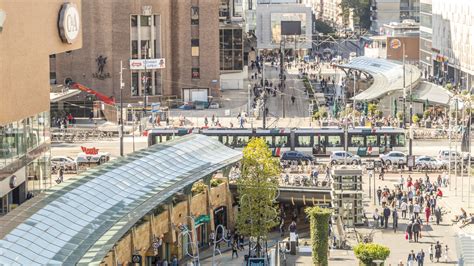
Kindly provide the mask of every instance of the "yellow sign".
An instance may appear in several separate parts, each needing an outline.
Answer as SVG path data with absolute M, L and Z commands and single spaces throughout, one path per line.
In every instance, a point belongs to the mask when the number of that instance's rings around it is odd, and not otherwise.
M 400 40 L 398 39 L 392 39 L 390 42 L 390 47 L 393 49 L 397 49 L 402 45 Z

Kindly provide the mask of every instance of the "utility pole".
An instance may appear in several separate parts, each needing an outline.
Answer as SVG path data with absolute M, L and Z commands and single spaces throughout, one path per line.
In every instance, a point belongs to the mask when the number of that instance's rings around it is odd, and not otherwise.
M 123 62 L 121 59 L 120 64 L 120 120 L 119 118 L 120 124 L 120 156 L 123 157 L 124 155 L 124 149 L 123 136 L 124 132 L 123 127 L 124 129 L 123 122 L 123 98 L 122 100 L 124 84 L 123 79 L 123 70 L 127 69 L 125 68 L 123 68 Z
M 413 115 L 413 103 L 412 86 L 413 86 L 412 79 L 412 67 L 410 70 L 410 117 L 409 115 L 410 122 L 409 147 L 409 154 L 410 158 L 411 158 L 413 154 L 412 150 L 413 132 L 413 123 L 412 119 Z M 413 167 L 409 167 L 409 171 L 411 171 Z
M 353 113 L 352 111 L 353 115 L 353 124 L 355 128 L 355 119 L 356 103 L 355 97 L 356 93 L 355 95 L 356 85 L 356 72 L 354 69 L 353 76 Z
M 402 46 L 402 50 L 403 74 L 403 112 L 403 128 L 406 128 L 406 90 L 405 71 L 405 45 L 403 42 Z
M 458 169 L 457 160 L 457 151 L 458 141 L 456 137 L 455 142 L 455 178 L 455 196 L 457 196 L 457 167 Z M 455 123 L 456 129 L 457 131 L 458 119 L 458 99 L 456 95 L 455 115 Z M 450 152 L 451 154 L 451 151 Z
M 145 51 L 144 71 L 143 83 L 144 87 L 144 102 L 143 111 L 143 115 L 144 119 L 146 117 L 147 99 L 147 90 L 148 84 L 147 65 L 147 59 L 149 52 L 149 48 L 147 47 Z M 145 124 L 146 126 L 146 121 Z
M 259 57 L 262 63 L 262 75 L 263 93 L 263 129 L 267 128 L 266 127 L 266 119 L 267 115 L 266 108 L 266 95 L 265 76 L 265 62 L 261 55 L 260 54 L 260 50 L 258 50 Z

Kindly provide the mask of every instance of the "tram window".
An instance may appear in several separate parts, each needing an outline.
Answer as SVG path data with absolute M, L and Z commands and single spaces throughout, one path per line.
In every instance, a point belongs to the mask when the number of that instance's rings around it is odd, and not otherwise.
M 320 143 L 319 136 L 314 136 L 313 142 L 315 143 L 312 145 L 319 145 Z
M 234 136 L 223 136 L 222 143 L 227 146 L 232 146 L 234 143 Z
M 173 139 L 173 135 L 170 135 L 166 136 L 166 141 L 174 140 Z
M 359 147 L 364 146 L 364 136 L 360 135 L 352 135 L 351 138 L 351 147 Z
M 154 139 L 154 143 L 153 144 L 161 143 L 161 136 L 157 135 L 159 136 L 155 136 Z
M 366 140 L 367 146 L 373 146 L 371 147 L 377 146 L 377 136 L 375 135 L 368 135 L 367 137 L 366 135 Z
M 274 147 L 273 145 L 273 141 L 272 136 L 264 136 L 263 138 L 266 143 L 268 147 Z
M 218 141 L 220 141 L 219 138 L 219 136 L 211 136 L 209 137 Z
M 386 136 L 387 135 L 383 136 L 380 136 L 380 146 L 390 147 L 391 143 L 391 141 L 390 136 Z
M 311 137 L 309 136 L 298 136 L 298 143 L 299 147 L 311 147 Z
M 405 145 L 405 136 L 402 134 L 397 134 L 399 135 L 395 135 L 395 146 L 400 147 L 406 146 Z
M 287 142 L 287 136 L 275 136 L 275 143 L 277 146 L 281 146 L 282 147 L 286 146 Z
M 341 136 L 330 136 L 326 137 L 328 138 L 328 146 L 331 147 L 341 147 Z
M 242 147 L 246 146 L 249 140 L 249 137 L 247 136 L 237 136 L 237 141 L 236 146 L 238 147 Z

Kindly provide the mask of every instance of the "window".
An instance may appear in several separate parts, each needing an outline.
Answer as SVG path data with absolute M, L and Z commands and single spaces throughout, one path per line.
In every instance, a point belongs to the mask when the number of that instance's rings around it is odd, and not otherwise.
M 131 51 L 131 55 L 132 59 L 136 59 L 140 58 L 138 56 L 138 41 L 136 40 L 132 40 L 131 44 L 132 48 Z
M 141 57 L 143 58 L 147 58 L 147 59 L 151 58 L 150 49 L 150 44 L 149 40 L 142 40 L 141 43 Z
M 192 68 L 192 79 L 199 79 L 200 77 L 200 69 L 198 68 Z
M 192 52 L 192 56 L 199 56 L 199 39 L 191 39 Z
M 285 136 L 275 136 L 275 144 L 278 146 L 285 147 L 287 142 L 287 137 Z
M 341 144 L 341 136 L 330 136 L 326 137 L 328 138 L 328 146 L 331 147 L 339 147 L 343 146 Z
M 397 147 L 401 147 L 405 146 L 405 136 L 402 134 L 400 134 L 395 136 L 395 146 Z
M 359 147 L 364 146 L 364 136 L 360 135 L 355 135 L 351 136 L 351 143 L 350 141 L 351 147 Z
M 142 82 L 144 83 L 142 88 L 142 92 L 145 92 L 144 89 L 146 89 L 146 93 L 148 95 L 153 95 L 151 94 L 152 92 L 152 73 L 150 72 L 142 72 Z
M 384 135 L 385 136 L 380 136 L 380 146 L 390 147 L 391 145 L 391 143 L 390 136 Z
M 137 27 L 138 23 L 137 22 L 137 15 L 132 15 L 131 18 L 131 26 L 133 27 Z
M 367 137 L 366 135 L 366 140 L 367 146 L 373 146 L 371 147 L 377 146 L 377 136 L 375 135 L 368 135 Z
M 132 75 L 132 79 L 131 83 L 132 83 L 131 91 L 131 95 L 134 96 L 139 96 L 138 90 L 139 86 L 139 73 L 137 72 L 133 72 Z
M 191 25 L 199 25 L 199 8 L 197 7 L 191 7 Z
M 237 136 L 237 141 L 236 146 L 239 147 L 245 147 L 243 146 L 247 145 L 248 141 L 249 141 L 249 137 L 247 136 Z
M 151 24 L 151 16 L 140 16 L 140 26 L 150 26 Z
M 301 147 L 311 147 L 311 137 L 309 136 L 298 136 L 298 146 Z

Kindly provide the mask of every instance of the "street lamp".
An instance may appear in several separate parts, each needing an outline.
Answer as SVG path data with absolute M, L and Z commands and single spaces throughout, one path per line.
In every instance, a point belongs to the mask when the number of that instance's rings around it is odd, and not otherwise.
M 132 138 L 133 148 L 133 152 L 135 152 L 135 137 L 134 139 L 135 133 L 135 115 L 134 110 L 131 104 L 128 104 L 127 108 L 132 110 Z

